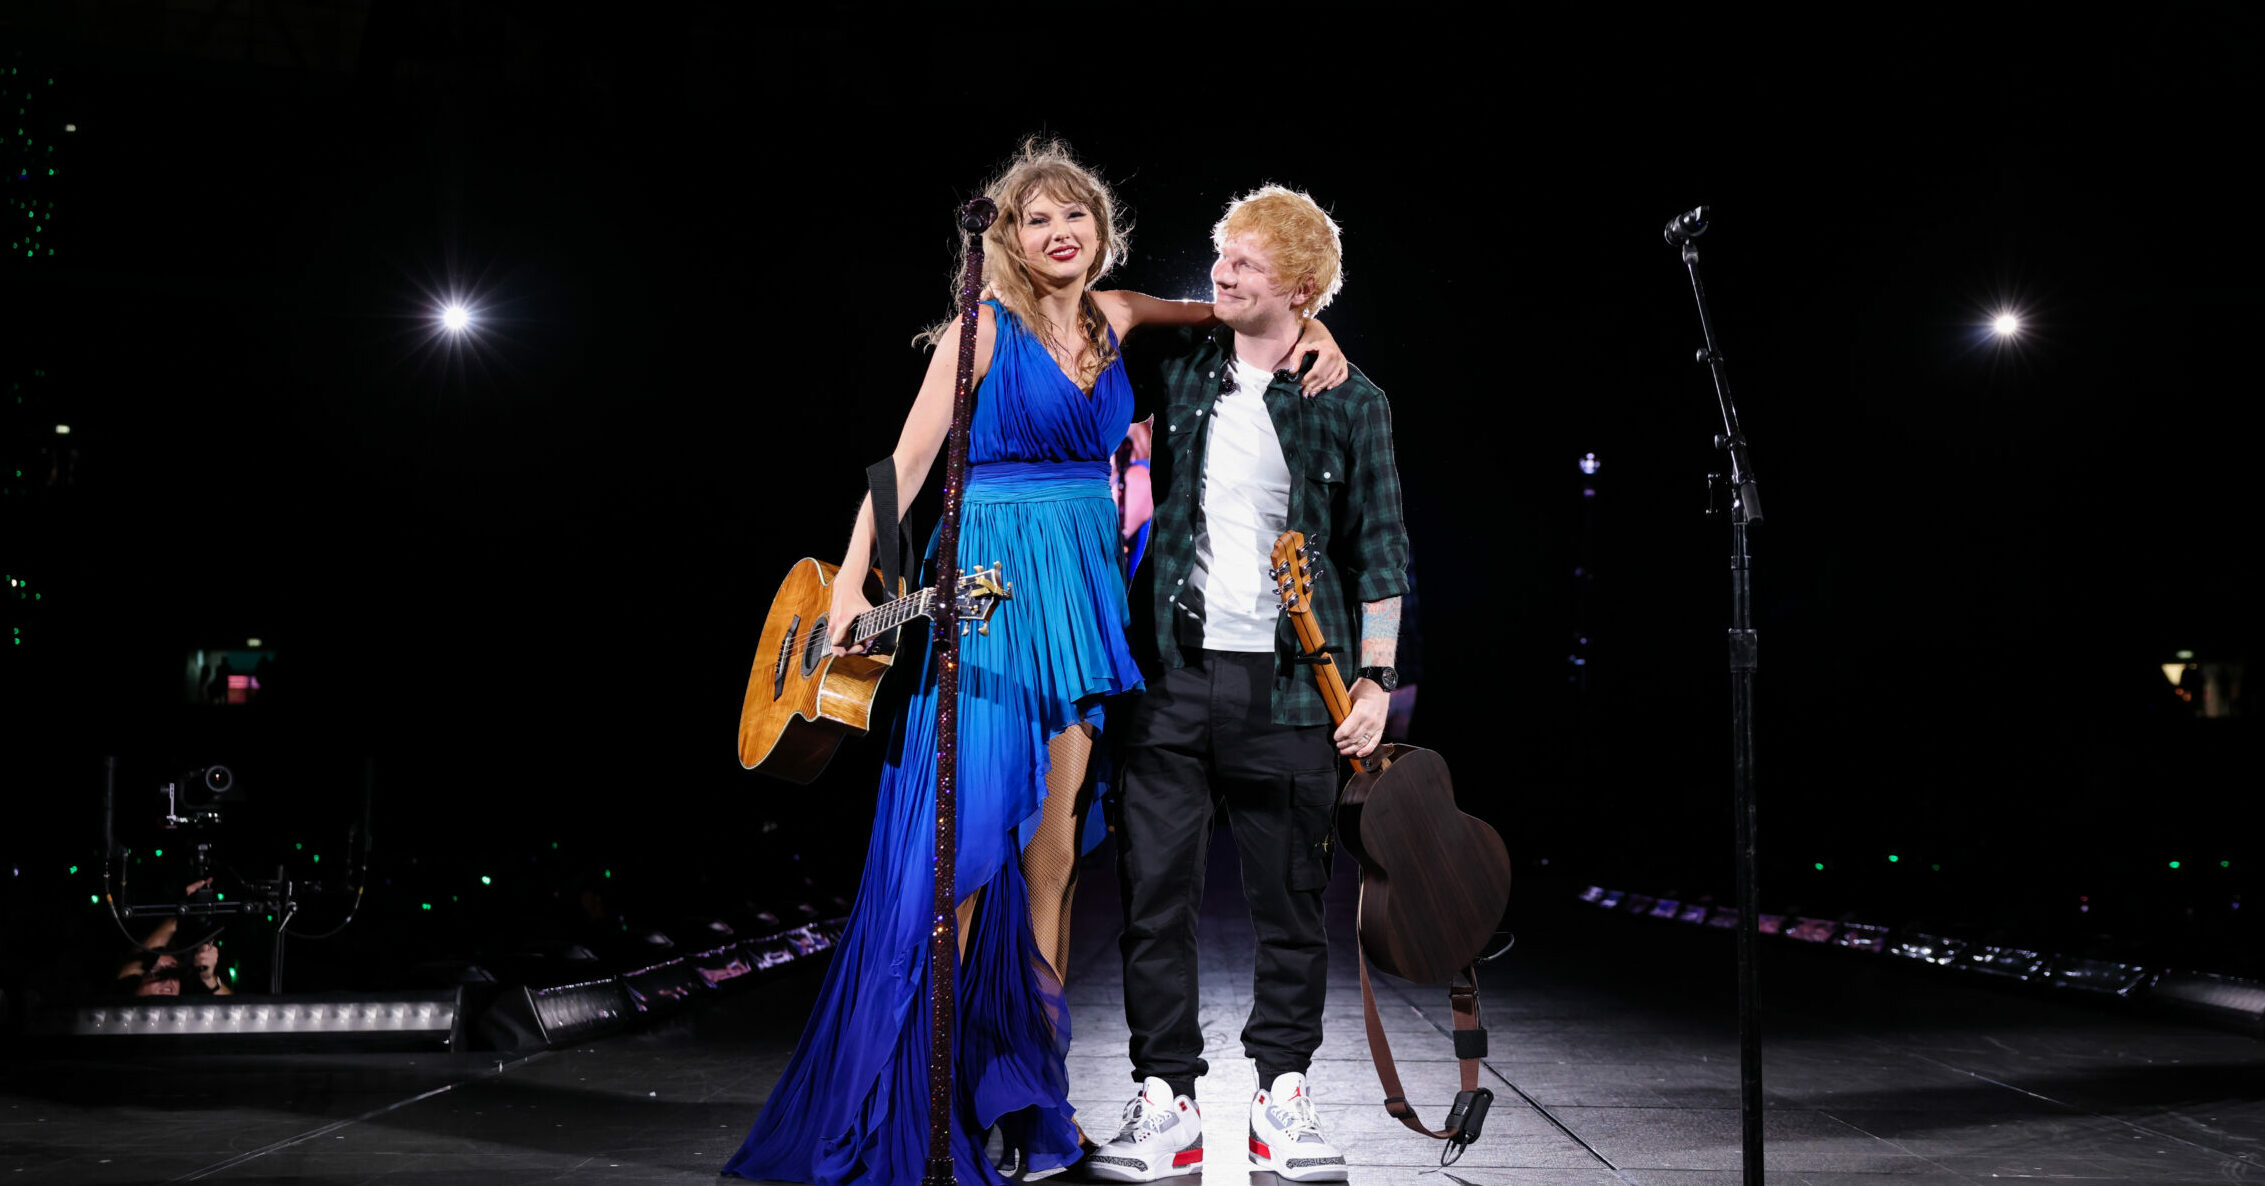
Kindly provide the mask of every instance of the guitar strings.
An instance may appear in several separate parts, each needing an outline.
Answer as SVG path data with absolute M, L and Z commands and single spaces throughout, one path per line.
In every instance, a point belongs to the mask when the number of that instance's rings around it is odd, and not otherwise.
M 916 617 L 927 616 L 932 613 L 935 590 L 932 586 L 872 608 L 851 620 L 851 632 L 858 642 L 902 625 Z M 962 596 L 981 589 L 984 577 L 998 578 L 997 567 L 981 569 L 962 575 L 958 582 Z M 880 625 L 868 631 L 865 625 L 869 620 L 882 621 Z M 892 613 L 897 615 L 891 620 L 882 620 Z

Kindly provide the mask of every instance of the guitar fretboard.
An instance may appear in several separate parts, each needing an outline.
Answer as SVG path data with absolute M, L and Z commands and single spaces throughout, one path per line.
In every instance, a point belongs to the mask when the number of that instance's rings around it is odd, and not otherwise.
M 918 593 L 909 595 L 884 604 L 859 615 L 853 620 L 851 634 L 852 640 L 861 642 L 891 630 L 914 618 L 929 615 L 933 604 L 934 588 L 924 588 Z

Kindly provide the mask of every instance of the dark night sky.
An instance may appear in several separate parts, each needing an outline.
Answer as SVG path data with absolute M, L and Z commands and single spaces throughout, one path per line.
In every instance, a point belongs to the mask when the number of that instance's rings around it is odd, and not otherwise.
M 2009 18 L 1711 28 L 1687 50 L 1634 22 L 1551 28 L 1310 8 L 1250 27 L 1144 14 L 1101 30 L 1003 12 L 968 70 L 944 16 L 764 24 L 716 10 L 667 28 L 618 28 L 564 7 L 377 2 L 350 77 L 308 77 L 50 38 L 26 43 L 61 65 L 75 118 L 69 264 L 12 270 L 10 368 L 44 367 L 85 452 L 81 487 L 11 520 L 57 596 L 37 656 L 16 662 L 11 761 L 57 815 L 48 843 L 80 843 L 93 754 L 121 751 L 152 775 L 170 761 L 222 760 L 309 798 L 336 799 L 362 754 L 378 755 L 395 837 L 431 847 L 562 829 L 631 847 L 724 845 L 770 816 L 834 823 L 869 796 L 869 749 L 805 793 L 741 773 L 725 747 L 763 607 L 793 558 L 838 555 L 864 464 L 887 453 L 924 362 L 907 339 L 945 311 L 954 206 L 1029 132 L 1060 133 L 1115 182 L 1135 220 L 1133 260 L 1113 282 L 1171 297 L 1201 295 L 1209 224 L 1233 193 L 1270 179 L 1310 189 L 1345 225 L 1348 285 L 1328 318 L 1353 359 L 1393 397 L 1421 578 L 1428 661 L 1418 733 L 1453 759 L 1466 805 L 1503 825 L 1520 860 L 1557 853 L 1614 876 L 1728 889 L 1724 533 L 1700 516 L 1716 418 L 1686 280 L 1659 224 L 1699 201 L 1715 208 L 1704 266 L 1772 519 L 1757 538 L 1765 844 L 1781 887 L 1814 858 L 1855 867 L 1894 847 L 1932 854 L 1973 886 L 2120 877 L 2136 901 L 2163 852 L 2207 841 L 2253 854 L 2254 723 L 2178 720 L 2155 667 L 2181 646 L 2228 658 L 2255 653 L 2251 445 L 2232 425 L 2264 293 L 2252 257 L 2260 15 L 2242 6 L 2154 7 L 2128 27 L 2080 34 Z M 257 633 L 286 655 L 290 701 L 224 722 L 177 705 L 182 650 Z M 1582 452 L 1604 460 L 1595 524 L 1594 686 L 1586 718 L 1566 686 Z M 435 354 L 425 290 L 469 289 L 486 315 L 475 351 Z M 1976 330 L 2001 302 L 2024 309 L 2035 332 L 2009 349 Z M 1854 873 L 1812 893 L 1857 903 L 1907 892 Z M 1329 53 L 1302 49 L 1293 30 L 1328 30 Z

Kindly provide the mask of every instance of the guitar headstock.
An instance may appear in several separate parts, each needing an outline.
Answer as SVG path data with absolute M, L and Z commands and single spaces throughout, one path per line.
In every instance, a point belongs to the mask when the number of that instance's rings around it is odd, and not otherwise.
M 1272 564 L 1271 573 L 1275 578 L 1284 611 L 1292 615 L 1311 614 L 1312 576 L 1303 532 L 1293 530 L 1284 532 L 1274 543 L 1270 555 Z
M 1012 585 L 1003 579 L 1001 563 L 995 562 L 990 568 L 971 571 L 960 576 L 955 603 L 956 617 L 963 623 L 985 623 L 995 610 L 998 602 L 1012 598 Z

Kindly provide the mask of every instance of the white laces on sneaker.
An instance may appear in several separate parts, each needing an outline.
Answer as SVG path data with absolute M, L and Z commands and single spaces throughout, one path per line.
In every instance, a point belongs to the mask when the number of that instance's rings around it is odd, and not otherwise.
M 1151 1107 L 1144 1090 L 1125 1105 L 1121 1116 L 1122 1126 L 1115 1139 L 1116 1142 L 1137 1141 L 1148 1135 L 1159 1133 L 1169 1126 L 1175 1115 L 1168 1107 Z
M 1301 1082 L 1287 1097 L 1277 1092 L 1269 1092 L 1267 1099 L 1268 1118 L 1280 1131 L 1282 1138 L 1290 1141 L 1317 1140 L 1324 1141 L 1309 1089 Z
M 1307 1135 L 1319 1137 L 1320 1133 L 1317 1116 L 1310 1097 L 1302 1093 L 1286 1103 L 1277 1100 L 1278 1106 L 1287 1114 L 1288 1122 L 1281 1125 L 1284 1136 L 1298 1140 Z

